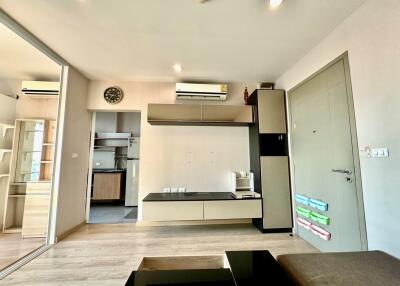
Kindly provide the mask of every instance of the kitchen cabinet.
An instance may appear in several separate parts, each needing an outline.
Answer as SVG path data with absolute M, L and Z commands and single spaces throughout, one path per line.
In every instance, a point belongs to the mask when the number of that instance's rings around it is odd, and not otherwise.
M 92 200 L 117 200 L 121 199 L 121 189 L 122 173 L 95 173 L 94 176 L 93 191 Z

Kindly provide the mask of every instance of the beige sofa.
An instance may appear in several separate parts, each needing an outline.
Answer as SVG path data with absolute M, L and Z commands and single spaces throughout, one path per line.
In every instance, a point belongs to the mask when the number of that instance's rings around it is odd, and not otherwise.
M 297 285 L 304 286 L 336 285 L 347 286 L 400 286 L 400 260 L 380 251 L 370 251 L 366 252 L 327 253 L 298 254 L 280 255 L 277 259 L 282 268 L 287 272 Z

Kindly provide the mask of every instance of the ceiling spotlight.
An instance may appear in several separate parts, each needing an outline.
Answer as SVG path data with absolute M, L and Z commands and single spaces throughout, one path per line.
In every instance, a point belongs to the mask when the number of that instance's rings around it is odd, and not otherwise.
M 178 64 L 174 64 L 173 67 L 174 71 L 177 73 L 178 73 L 182 72 L 183 68 L 182 65 Z
M 283 2 L 283 0 L 269 0 L 269 3 L 270 7 L 274 9 L 275 8 L 279 7 Z

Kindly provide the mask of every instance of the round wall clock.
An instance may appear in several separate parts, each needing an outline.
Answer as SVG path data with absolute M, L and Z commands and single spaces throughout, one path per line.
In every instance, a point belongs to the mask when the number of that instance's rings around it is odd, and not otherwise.
M 112 104 L 116 104 L 120 102 L 123 98 L 123 93 L 122 89 L 116 86 L 115 86 L 107 88 L 104 92 L 104 98 L 108 103 Z

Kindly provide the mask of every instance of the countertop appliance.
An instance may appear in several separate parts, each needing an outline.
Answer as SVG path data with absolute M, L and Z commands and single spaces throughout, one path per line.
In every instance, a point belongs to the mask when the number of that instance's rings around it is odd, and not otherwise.
M 236 172 L 232 172 L 231 176 L 232 178 L 232 193 L 235 198 L 239 199 L 252 198 L 261 197 L 260 195 L 254 192 L 254 175 L 252 172 L 248 171 L 238 171 Z
M 139 177 L 139 165 L 140 143 L 140 137 L 132 137 L 128 139 L 127 156 L 127 162 L 126 183 L 125 202 L 125 206 L 138 206 L 138 199 Z

